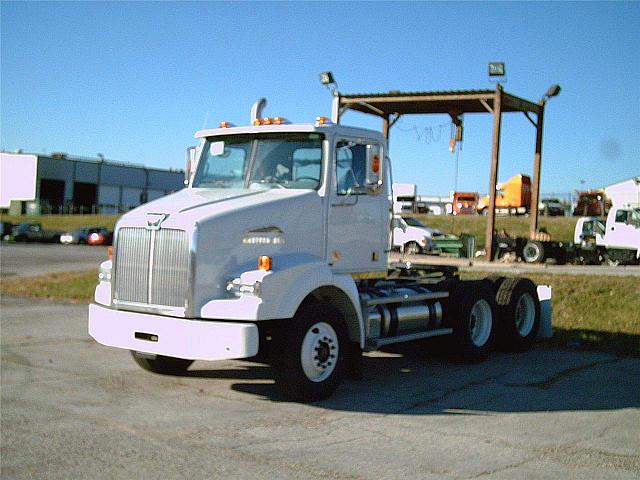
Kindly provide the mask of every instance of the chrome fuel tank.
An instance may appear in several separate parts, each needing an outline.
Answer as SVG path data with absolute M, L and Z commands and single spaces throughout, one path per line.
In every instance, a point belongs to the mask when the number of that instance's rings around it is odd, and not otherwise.
M 439 300 L 429 298 L 433 292 L 423 286 L 412 286 L 368 288 L 360 295 L 367 312 L 367 338 L 371 339 L 380 338 L 385 338 L 438 329 L 442 323 L 442 306 Z

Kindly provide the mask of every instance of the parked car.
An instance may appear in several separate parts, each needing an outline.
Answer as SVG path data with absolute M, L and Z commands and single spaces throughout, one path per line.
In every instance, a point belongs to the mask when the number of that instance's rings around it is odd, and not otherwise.
M 539 206 L 539 210 L 542 215 L 549 216 L 565 216 L 565 208 L 558 198 L 550 198 L 548 199 L 544 199 L 540 202 Z
M 394 216 L 392 224 L 393 236 L 393 246 L 405 253 L 412 254 L 436 252 L 436 247 L 432 238 L 446 235 L 441 230 L 425 226 L 418 220 L 412 217 L 404 216 Z
M 22 222 L 13 226 L 11 237 L 15 242 L 45 242 L 49 243 L 54 242 L 60 242 L 60 232 L 44 230 L 39 222 Z
M 87 238 L 86 243 L 90 245 L 111 245 L 113 237 L 113 233 L 105 228 L 99 228 L 90 232 Z
M 11 236 L 13 228 L 14 225 L 10 222 L 3 221 L 1 222 L 0 223 L 0 239 L 4 240 L 8 240 Z
M 60 242 L 64 244 L 87 244 L 89 235 L 93 233 L 104 229 L 104 227 L 95 227 L 84 227 L 77 229 L 73 231 L 62 234 L 60 238 Z

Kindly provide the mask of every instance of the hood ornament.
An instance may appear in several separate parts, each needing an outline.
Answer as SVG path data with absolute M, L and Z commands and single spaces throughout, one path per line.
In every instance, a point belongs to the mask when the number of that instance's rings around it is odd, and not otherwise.
M 169 216 L 169 214 L 157 213 L 147 213 L 147 224 L 146 228 L 150 230 L 159 230 L 162 224 Z

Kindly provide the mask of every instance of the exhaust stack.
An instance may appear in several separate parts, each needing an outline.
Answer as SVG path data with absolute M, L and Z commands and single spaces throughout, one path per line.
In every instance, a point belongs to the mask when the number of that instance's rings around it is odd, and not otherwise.
M 262 117 L 262 112 L 265 107 L 267 103 L 267 102 L 266 98 L 261 98 L 254 103 L 252 108 L 251 111 L 251 117 L 250 121 L 252 125 L 253 124 L 255 120 L 256 120 Z

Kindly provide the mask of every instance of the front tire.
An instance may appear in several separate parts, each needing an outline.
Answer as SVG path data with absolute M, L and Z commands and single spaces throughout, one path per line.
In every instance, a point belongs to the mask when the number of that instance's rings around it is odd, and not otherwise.
M 404 249 L 404 253 L 411 255 L 415 255 L 421 253 L 421 249 L 417 242 L 410 242 L 405 245 Z
M 158 355 L 154 358 L 148 358 L 139 354 L 139 352 L 131 351 L 134 360 L 142 369 L 155 373 L 167 375 L 176 375 L 183 374 L 194 361 L 192 360 L 183 359 Z
M 319 303 L 308 303 L 301 307 L 294 317 L 290 328 L 281 330 L 281 349 L 274 363 L 276 374 L 276 383 L 284 395 L 295 401 L 307 402 L 325 399 L 331 396 L 338 387 L 344 375 L 345 354 L 347 349 L 347 335 L 343 319 L 339 311 L 330 305 Z

